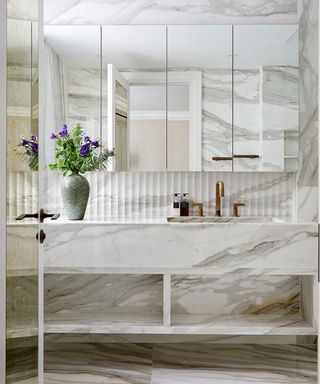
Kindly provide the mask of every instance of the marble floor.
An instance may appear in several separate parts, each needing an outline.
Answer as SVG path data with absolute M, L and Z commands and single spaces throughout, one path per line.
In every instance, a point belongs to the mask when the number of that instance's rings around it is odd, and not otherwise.
M 71 383 L 110 384 L 206 384 L 225 384 L 233 382 L 242 384 L 249 383 L 282 383 L 286 384 L 303 383 L 316 383 L 317 359 L 316 347 L 312 345 L 299 345 L 215 344 L 113 344 L 48 342 L 46 347 L 45 360 L 45 384 L 67 384 Z

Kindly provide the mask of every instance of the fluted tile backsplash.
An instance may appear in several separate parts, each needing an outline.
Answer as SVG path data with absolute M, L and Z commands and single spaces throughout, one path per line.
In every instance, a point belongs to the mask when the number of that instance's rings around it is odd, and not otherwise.
M 295 189 L 296 181 L 294 173 L 244 173 L 176 172 L 122 172 L 118 173 L 106 172 L 88 174 L 91 187 L 90 199 L 86 217 L 107 217 L 128 216 L 146 218 L 158 217 L 171 215 L 172 197 L 174 192 L 189 192 L 191 200 L 204 203 L 204 215 L 213 215 L 215 203 L 215 184 L 219 179 L 225 182 L 224 215 L 230 215 L 233 202 L 243 202 L 247 205 L 240 212 L 246 216 L 293 216 L 295 209 Z M 32 172 L 11 172 L 9 176 L 8 205 L 8 216 L 14 217 L 24 212 L 37 211 L 37 175 Z M 45 209 L 55 212 L 63 212 L 60 189 L 62 180 L 61 174 L 52 172 L 46 172 L 43 179 L 44 187 L 44 200 Z

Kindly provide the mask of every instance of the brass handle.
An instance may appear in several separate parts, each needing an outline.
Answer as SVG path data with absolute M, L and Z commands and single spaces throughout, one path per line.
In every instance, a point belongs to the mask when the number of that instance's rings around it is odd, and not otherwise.
M 215 161 L 232 161 L 233 159 L 232 155 L 231 157 L 229 157 L 225 156 L 227 157 L 221 157 L 217 156 L 219 157 L 212 157 L 212 160 Z
M 242 154 L 244 155 L 238 154 L 234 154 L 233 157 L 236 158 L 246 158 L 251 159 L 260 158 L 260 155 L 252 154 Z
M 234 203 L 233 206 L 233 217 L 239 217 L 239 207 L 242 207 L 246 205 L 243 203 Z
M 40 209 L 39 213 L 31 214 L 22 214 L 15 219 L 19 221 L 26 219 L 27 218 L 34 218 L 39 219 L 40 222 L 43 223 L 45 218 L 51 218 L 51 220 L 57 220 L 60 216 L 60 214 L 50 214 L 46 213 L 43 209 Z

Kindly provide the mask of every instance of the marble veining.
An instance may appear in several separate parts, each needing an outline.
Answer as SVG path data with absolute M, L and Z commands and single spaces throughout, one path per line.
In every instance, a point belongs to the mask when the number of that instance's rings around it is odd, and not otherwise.
M 45 347 L 45 384 L 85 383 L 136 384 L 144 384 L 151 383 L 152 355 L 152 350 L 151 346 L 142 344 L 95 344 L 91 343 L 79 344 L 61 343 L 58 344 L 46 342 Z
M 172 215 L 172 196 L 175 191 L 188 191 L 192 201 L 204 203 L 204 215 L 209 216 L 214 215 L 215 199 L 215 182 L 222 179 L 225 184 L 225 192 L 223 216 L 232 216 L 232 203 L 237 202 L 243 202 L 247 205 L 242 208 L 242 216 L 262 216 L 285 217 L 293 216 L 293 211 L 295 204 L 295 173 L 240 173 L 178 172 L 122 172 L 118 173 L 108 172 L 99 172 L 86 175 L 91 185 L 91 191 L 86 215 L 86 219 L 101 217 L 115 219 L 120 216 L 125 216 L 135 218 L 165 218 Z M 24 212 L 36 212 L 38 205 L 38 176 L 36 172 L 8 172 L 8 197 L 7 204 L 9 217 L 14 218 Z M 57 172 L 44 171 L 42 175 L 42 181 L 44 188 L 44 206 L 46 210 L 63 214 L 61 191 L 62 175 Z
M 228 384 L 233 381 L 242 384 L 253 383 L 300 383 L 316 383 L 316 347 L 309 346 L 242 345 L 232 346 L 228 345 L 210 346 L 188 345 L 183 347 L 172 344 L 155 348 L 153 356 L 154 360 L 152 374 L 152 384 L 165 384 L 169 382 L 175 384 L 193 383 L 198 384 Z
M 243 0 L 236 0 L 231 2 L 224 0 L 218 2 L 213 0 L 175 0 L 171 1 L 163 0 L 136 0 L 132 1 L 124 0 L 112 1 L 68 0 L 61 3 L 51 0 L 45 2 L 44 14 L 45 24 L 166 24 L 192 24 L 219 23 L 246 22 L 250 21 L 261 22 L 295 22 L 297 15 L 297 6 L 296 1 L 290 0 L 265 0 L 261 1 L 255 0 L 248 3 Z
M 300 310 L 300 278 L 296 276 L 249 276 L 245 273 L 237 273 L 237 274 L 218 276 L 191 275 L 172 275 L 172 295 L 171 299 L 172 305 L 172 312 L 176 314 L 247 314 L 282 313 L 298 313 Z
M 300 19 L 300 71 L 299 75 L 300 81 L 300 146 L 298 184 L 297 194 L 298 196 L 298 217 L 304 220 L 308 219 L 318 222 L 318 39 L 319 24 L 318 15 L 319 2 L 316 0 L 299 0 L 299 9 L 301 10 Z
M 86 275 L 50 274 L 45 276 L 44 281 L 45 291 L 44 295 L 45 305 L 45 322 L 47 319 L 59 321 L 60 318 L 70 321 L 74 321 L 91 318 L 92 322 L 99 321 L 107 323 L 117 322 L 128 323 L 144 322 L 146 318 L 156 323 L 162 323 L 162 276 L 152 275 L 100 275 L 90 274 Z
M 295 270 L 300 274 L 307 269 L 312 274 L 317 271 L 317 252 L 318 240 L 317 225 L 289 224 L 242 224 L 230 225 L 222 223 L 210 224 L 186 224 L 136 225 L 132 224 L 112 225 L 74 225 L 69 224 L 51 225 L 46 226 L 47 240 L 44 245 L 44 263 L 46 268 L 64 269 L 95 268 L 104 270 L 108 268 L 151 268 L 155 270 L 167 268 L 173 271 L 185 268 L 202 268 L 206 270 L 210 269 L 222 272 L 235 271 L 241 268 L 254 269 L 280 269 L 285 276 L 288 268 Z M 87 255 L 88 239 L 94 239 L 90 252 L 90 259 Z
M 83 343 L 70 339 L 71 343 L 47 341 L 45 353 L 45 382 L 50 384 L 81 383 L 95 383 L 114 384 L 135 383 L 183 384 L 187 383 L 202 384 L 222 383 L 227 384 L 234 380 L 240 383 L 278 383 L 289 384 L 316 383 L 316 347 L 311 345 L 243 344 L 232 345 L 228 344 L 209 345 L 196 343 L 192 344 L 121 344 Z

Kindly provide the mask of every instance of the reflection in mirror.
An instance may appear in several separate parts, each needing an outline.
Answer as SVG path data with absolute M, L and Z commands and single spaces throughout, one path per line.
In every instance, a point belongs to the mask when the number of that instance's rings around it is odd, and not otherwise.
M 95 137 L 101 137 L 101 90 L 100 67 L 100 26 L 44 26 L 45 46 L 45 73 L 47 74 L 45 87 L 46 91 L 45 110 L 46 134 L 46 164 L 52 162 L 54 154 L 50 149 L 52 145 L 49 138 L 51 132 L 57 132 L 66 121 L 70 128 L 79 122 L 89 135 Z
M 198 171 L 232 171 L 232 160 L 212 161 L 212 157 L 232 157 L 232 26 L 225 25 L 207 26 L 189 26 L 168 26 L 168 170 L 183 171 L 187 170 Z
M 293 171 L 297 169 L 299 148 L 299 106 L 298 101 L 299 95 L 298 86 L 299 46 L 298 25 L 243 25 L 234 27 L 234 156 L 234 171 Z M 248 158 L 243 157 L 253 155 Z
M 30 169 L 25 157 L 16 154 L 17 146 L 21 141 L 20 136 L 30 139 L 32 135 L 38 135 L 38 55 L 37 51 L 38 41 L 38 25 L 36 21 L 17 19 L 24 14 L 16 7 L 16 18 L 7 19 L 7 79 L 6 83 L 7 97 L 7 146 L 6 151 L 7 155 L 6 174 L 2 176 L 7 178 L 7 215 L 6 240 L 7 246 L 6 255 L 0 255 L 6 259 L 6 383 L 25 383 L 36 384 L 38 380 L 38 256 L 37 242 L 34 237 L 37 230 L 37 224 L 20 225 L 15 222 L 15 218 L 22 213 L 35 213 L 38 208 L 38 172 L 34 169 Z M 24 1 L 22 5 L 37 19 L 37 3 Z M 24 148 L 20 147 L 21 153 L 25 154 Z M 8 10 L 13 9 L 9 5 Z
M 151 171 L 166 171 L 166 34 L 166 26 L 120 26 L 103 26 L 102 31 L 103 83 L 102 81 L 103 107 L 102 136 L 108 140 L 108 146 L 115 148 L 115 159 L 112 165 L 112 170 Z M 126 106 L 122 104 L 122 110 L 118 108 L 116 92 L 120 92 L 122 88 L 122 103 L 126 101 Z M 123 115 L 123 110 L 127 111 Z

